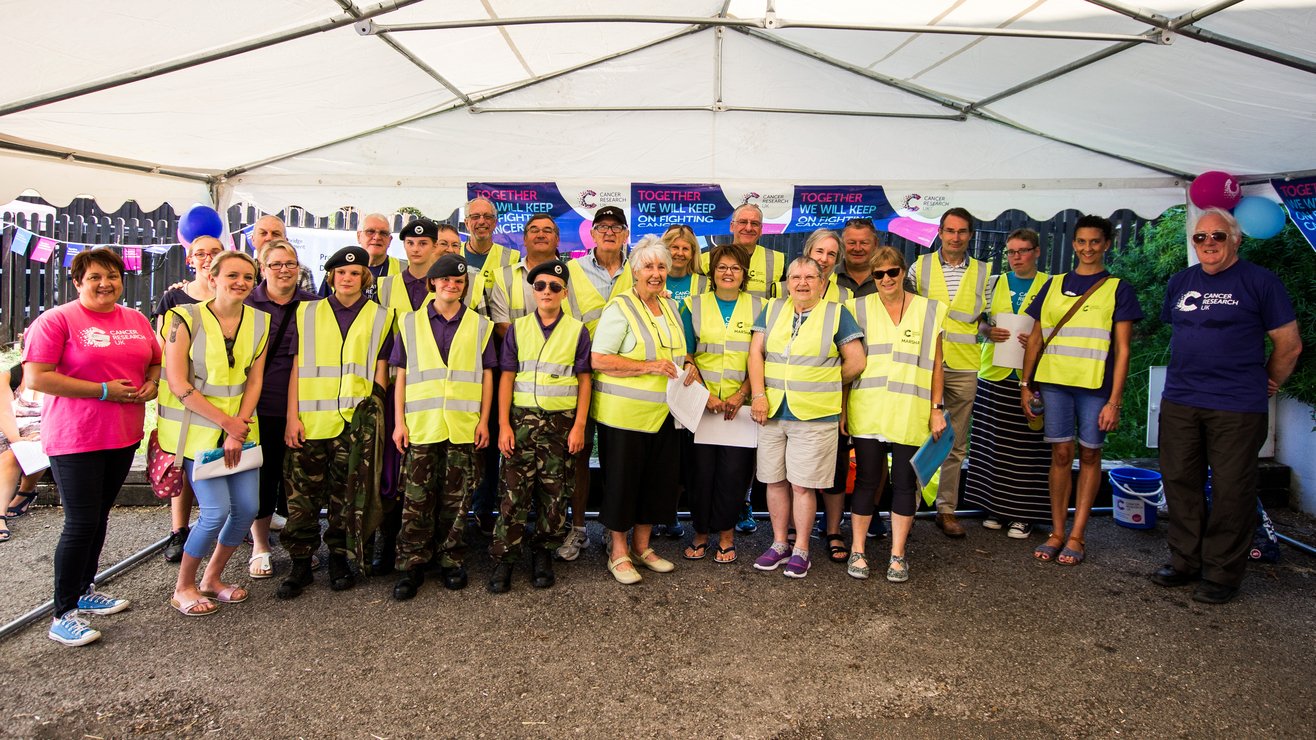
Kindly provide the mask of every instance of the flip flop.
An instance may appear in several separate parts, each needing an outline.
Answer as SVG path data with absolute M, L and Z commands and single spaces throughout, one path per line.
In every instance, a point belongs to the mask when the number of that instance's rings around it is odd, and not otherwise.
M 203 597 L 206 597 L 225 604 L 234 604 L 244 602 L 249 596 L 249 592 L 245 589 L 236 585 L 229 585 L 220 591 L 216 592 L 205 590 L 199 590 Z M 241 597 L 235 597 L 234 593 L 241 591 Z
M 1067 546 L 1061 551 L 1056 561 L 1057 565 L 1068 566 L 1075 566 L 1082 563 L 1085 558 L 1085 542 L 1078 540 L 1071 540 L 1079 543 L 1083 549 L 1076 550 Z
M 1036 548 L 1033 553 L 1034 558 L 1040 561 L 1047 562 L 1053 561 L 1062 548 L 1059 545 L 1055 546 L 1044 543 Z M 1061 539 L 1060 537 L 1053 534 L 1049 534 L 1047 539 Z
M 249 560 L 249 576 L 254 579 L 264 579 L 273 577 L 274 573 L 272 568 L 271 559 L 272 553 L 268 552 L 254 555 Z
M 729 564 L 735 562 L 737 558 L 735 545 L 734 544 L 725 548 L 718 546 L 715 549 L 717 555 L 729 555 L 732 557 L 725 559 L 719 559 L 715 554 L 714 561 L 715 563 L 724 564 Z
M 705 558 L 707 550 L 709 546 L 709 540 L 703 543 L 697 544 L 692 543 L 683 553 L 683 557 L 688 560 L 700 560 Z
M 176 598 L 171 598 L 169 602 L 170 606 L 185 616 L 190 617 L 197 617 L 208 616 L 217 612 L 217 608 L 204 611 L 196 611 L 196 607 L 213 603 L 210 599 L 203 595 L 202 597 L 191 601 L 181 602 Z

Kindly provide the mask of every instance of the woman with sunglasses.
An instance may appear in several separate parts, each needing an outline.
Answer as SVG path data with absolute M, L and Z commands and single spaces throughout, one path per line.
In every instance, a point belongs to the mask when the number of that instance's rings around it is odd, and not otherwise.
M 595 375 L 591 414 L 597 424 L 604 489 L 599 519 L 611 535 L 608 569 L 622 585 L 640 582 L 639 565 L 653 572 L 672 572 L 674 564 L 656 554 L 650 546 L 653 525 L 674 521 L 680 481 L 681 457 L 679 437 L 667 404 L 667 379 L 679 377 L 681 365 L 689 366 L 686 384 L 699 381 L 698 371 L 688 356 L 684 334 L 676 305 L 663 296 L 666 276 L 671 263 L 670 252 L 658 237 L 646 236 L 632 249 L 628 259 L 634 285 L 606 305 L 595 331 L 591 360 Z M 626 533 L 633 533 L 629 549 Z
M 244 303 L 270 315 L 271 339 L 265 358 L 264 376 L 257 411 L 261 425 L 263 462 L 261 469 L 259 508 L 251 529 L 253 545 L 248 567 L 248 575 L 255 579 L 272 578 L 270 529 L 281 529 L 286 522 L 287 512 L 283 465 L 286 449 L 283 439 L 286 425 L 288 383 L 298 343 L 298 334 L 295 317 L 298 306 L 303 302 L 317 300 L 317 296 L 298 287 L 300 265 L 295 249 L 288 241 L 278 239 L 265 244 L 258 254 L 264 280 L 251 291 Z
M 1029 421 L 1037 418 L 1030 404 L 1038 392 L 1044 405 L 1044 441 L 1051 444 L 1050 495 L 1052 528 L 1045 542 L 1034 550 L 1034 558 L 1072 567 L 1085 560 L 1085 530 L 1100 484 L 1102 447 L 1106 433 L 1117 428 L 1128 369 L 1132 324 L 1144 317 L 1135 292 L 1130 284 L 1111 276 L 1105 265 L 1105 255 L 1110 247 L 1114 228 L 1108 219 L 1087 214 L 1076 221 L 1073 243 L 1076 265 L 1073 271 L 1052 277 L 1024 312 L 1036 321 L 1028 341 L 1020 382 L 1020 404 Z M 1065 529 L 1071 492 L 1076 435 L 1078 440 L 1080 464 L 1073 526 L 1067 535 Z
M 221 447 L 225 467 L 234 468 L 241 459 L 245 442 L 260 443 L 254 416 L 261 391 L 270 316 L 243 303 L 256 283 L 256 262 L 241 252 L 224 252 L 213 259 L 208 277 L 216 297 L 203 303 L 172 308 L 168 315 L 163 370 L 167 382 L 159 397 L 159 441 L 162 449 L 182 458 L 184 473 L 191 483 L 201 514 L 188 536 L 170 605 L 185 616 L 211 615 L 217 608 L 216 603 L 240 603 L 249 597 L 246 589 L 220 580 L 227 562 L 250 528 L 259 506 L 259 468 L 206 479 L 196 478 L 196 467 L 205 452 Z M 198 587 L 196 580 L 200 562 L 213 545 L 214 549 Z
M 878 247 L 871 259 L 878 292 L 848 303 L 864 333 L 867 361 L 863 374 L 850 386 L 845 423 L 856 453 L 856 475 L 852 505 L 852 543 L 846 573 L 858 579 L 868 579 L 871 566 L 865 552 L 866 535 L 887 477 L 887 457 L 892 459 L 891 549 L 885 578 L 893 583 L 909 580 L 906 545 L 919 504 L 919 487 L 909 460 L 930 434 L 938 439 L 946 427 L 943 399 L 942 329 L 948 306 L 915 294 L 907 277 L 907 265 L 903 254 L 891 247 Z

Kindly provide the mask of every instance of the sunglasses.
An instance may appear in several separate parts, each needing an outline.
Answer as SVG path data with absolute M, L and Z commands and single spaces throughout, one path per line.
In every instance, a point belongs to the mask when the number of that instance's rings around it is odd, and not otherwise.
M 1209 239 L 1215 242 L 1222 243 L 1226 243 L 1229 235 L 1223 231 L 1214 231 L 1209 233 L 1203 232 L 1199 232 L 1192 234 L 1191 238 L 1194 244 L 1202 245 Z
M 532 285 L 534 291 L 541 292 L 547 289 L 548 290 L 555 294 L 563 292 L 565 290 L 565 286 L 556 282 L 551 282 L 544 280 L 537 280 Z
M 901 274 L 903 268 L 897 267 L 893 267 L 885 270 L 874 270 L 873 275 L 874 279 L 880 279 L 884 277 L 895 278 Z

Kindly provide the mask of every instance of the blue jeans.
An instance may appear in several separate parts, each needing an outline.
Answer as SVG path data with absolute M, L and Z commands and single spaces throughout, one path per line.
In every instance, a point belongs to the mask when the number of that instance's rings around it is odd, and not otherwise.
M 1106 433 L 1099 428 L 1099 414 L 1109 399 L 1109 394 L 1098 389 L 1088 389 L 1041 383 L 1040 390 L 1044 407 L 1044 441 L 1048 443 L 1070 442 L 1074 440 L 1076 427 L 1079 444 L 1090 449 L 1099 449 L 1103 446 Z
M 184 470 L 192 486 L 200 512 L 198 520 L 192 527 L 184 547 L 185 554 L 199 559 L 207 556 L 217 540 L 222 546 L 235 547 L 241 544 L 259 510 L 260 470 L 254 469 L 233 474 L 199 481 L 193 477 L 195 461 L 188 459 L 184 461 Z

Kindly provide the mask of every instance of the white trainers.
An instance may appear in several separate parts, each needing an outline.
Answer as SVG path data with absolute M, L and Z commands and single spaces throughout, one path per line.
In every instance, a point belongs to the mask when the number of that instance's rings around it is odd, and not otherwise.
M 585 528 L 583 527 L 572 527 L 571 531 L 567 535 L 563 545 L 556 550 L 557 557 L 565 561 L 573 561 L 578 558 L 582 550 L 586 549 L 589 543 Z
M 270 528 L 273 531 L 279 531 L 283 530 L 287 522 L 287 518 L 281 515 L 276 512 L 271 515 Z

